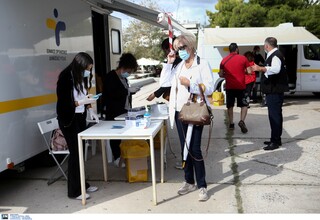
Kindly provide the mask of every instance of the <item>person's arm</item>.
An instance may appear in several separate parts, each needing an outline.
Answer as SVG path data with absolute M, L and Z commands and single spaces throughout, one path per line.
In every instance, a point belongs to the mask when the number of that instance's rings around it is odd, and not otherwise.
M 221 78 L 224 78 L 225 76 L 225 72 L 222 64 L 220 62 L 220 68 L 218 73 Z
M 245 60 L 246 70 L 245 68 L 246 74 L 251 75 L 252 71 L 251 65 L 250 64 L 248 60 L 246 59 L 248 58 L 245 58 L 246 62 Z
M 275 55 L 272 59 L 271 66 L 268 66 L 262 67 L 255 64 L 252 68 L 253 71 L 259 71 L 264 72 L 264 74 L 268 79 L 268 76 L 272 75 L 277 74 L 280 72 L 281 68 L 281 60 L 276 56 Z

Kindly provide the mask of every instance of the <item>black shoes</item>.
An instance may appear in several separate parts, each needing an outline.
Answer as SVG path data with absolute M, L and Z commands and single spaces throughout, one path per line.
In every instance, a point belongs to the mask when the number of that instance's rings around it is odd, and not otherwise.
M 273 142 L 269 141 L 264 141 L 265 146 L 266 145 L 269 145 Z M 282 143 L 281 142 L 277 145 L 282 146 Z
M 229 125 L 229 130 L 234 130 L 234 123 L 230 124 Z
M 271 143 L 262 149 L 267 150 L 274 150 L 279 148 L 279 145 L 274 143 Z
M 241 120 L 241 122 L 240 120 L 238 124 L 241 129 L 242 134 L 243 133 L 247 133 L 248 131 L 248 130 L 243 120 Z

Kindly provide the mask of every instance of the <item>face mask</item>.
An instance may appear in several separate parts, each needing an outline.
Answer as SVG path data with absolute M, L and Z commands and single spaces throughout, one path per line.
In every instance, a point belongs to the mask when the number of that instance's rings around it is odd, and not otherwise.
M 83 77 L 89 77 L 90 75 L 90 71 L 86 70 L 85 70 L 83 74 Z
M 129 73 L 127 72 L 123 72 L 125 73 L 121 73 L 121 75 L 124 79 L 125 78 L 129 77 Z
M 179 57 L 183 60 L 188 60 L 188 58 L 190 57 L 190 53 L 189 55 L 188 52 L 185 50 L 179 50 Z

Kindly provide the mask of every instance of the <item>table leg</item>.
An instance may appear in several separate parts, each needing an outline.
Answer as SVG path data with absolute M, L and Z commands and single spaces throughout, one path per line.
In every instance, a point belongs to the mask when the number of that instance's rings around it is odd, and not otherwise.
M 101 140 L 102 153 L 103 165 L 104 177 L 104 181 L 107 181 L 107 161 L 106 148 L 105 141 L 103 140 Z
M 164 124 L 161 128 L 160 139 L 160 151 L 161 157 L 160 155 L 161 161 L 160 159 L 161 163 L 161 183 L 164 183 Z
M 148 140 L 150 140 L 150 149 L 151 165 L 151 169 L 152 181 L 153 195 L 153 199 L 154 205 L 157 205 L 157 201 L 156 188 L 156 180 L 155 165 L 155 161 L 154 148 L 154 144 L 153 137 L 152 137 Z
M 85 170 L 84 163 L 83 146 L 82 139 L 78 134 L 78 145 L 79 157 L 80 175 L 81 190 L 82 198 L 82 205 L 85 205 L 86 203 L 86 196 L 85 179 Z

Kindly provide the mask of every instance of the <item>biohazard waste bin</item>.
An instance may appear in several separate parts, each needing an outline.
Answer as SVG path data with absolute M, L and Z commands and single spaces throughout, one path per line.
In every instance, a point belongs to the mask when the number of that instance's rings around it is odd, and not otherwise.
M 143 182 L 148 180 L 148 167 L 147 158 L 150 154 L 150 151 L 148 142 L 144 140 L 123 140 L 120 145 L 121 153 L 121 158 L 125 158 L 126 164 L 126 170 L 128 182 Z
M 221 92 L 216 91 L 212 93 L 212 102 L 214 103 L 211 103 L 215 106 L 220 106 L 224 104 L 224 94 Z

